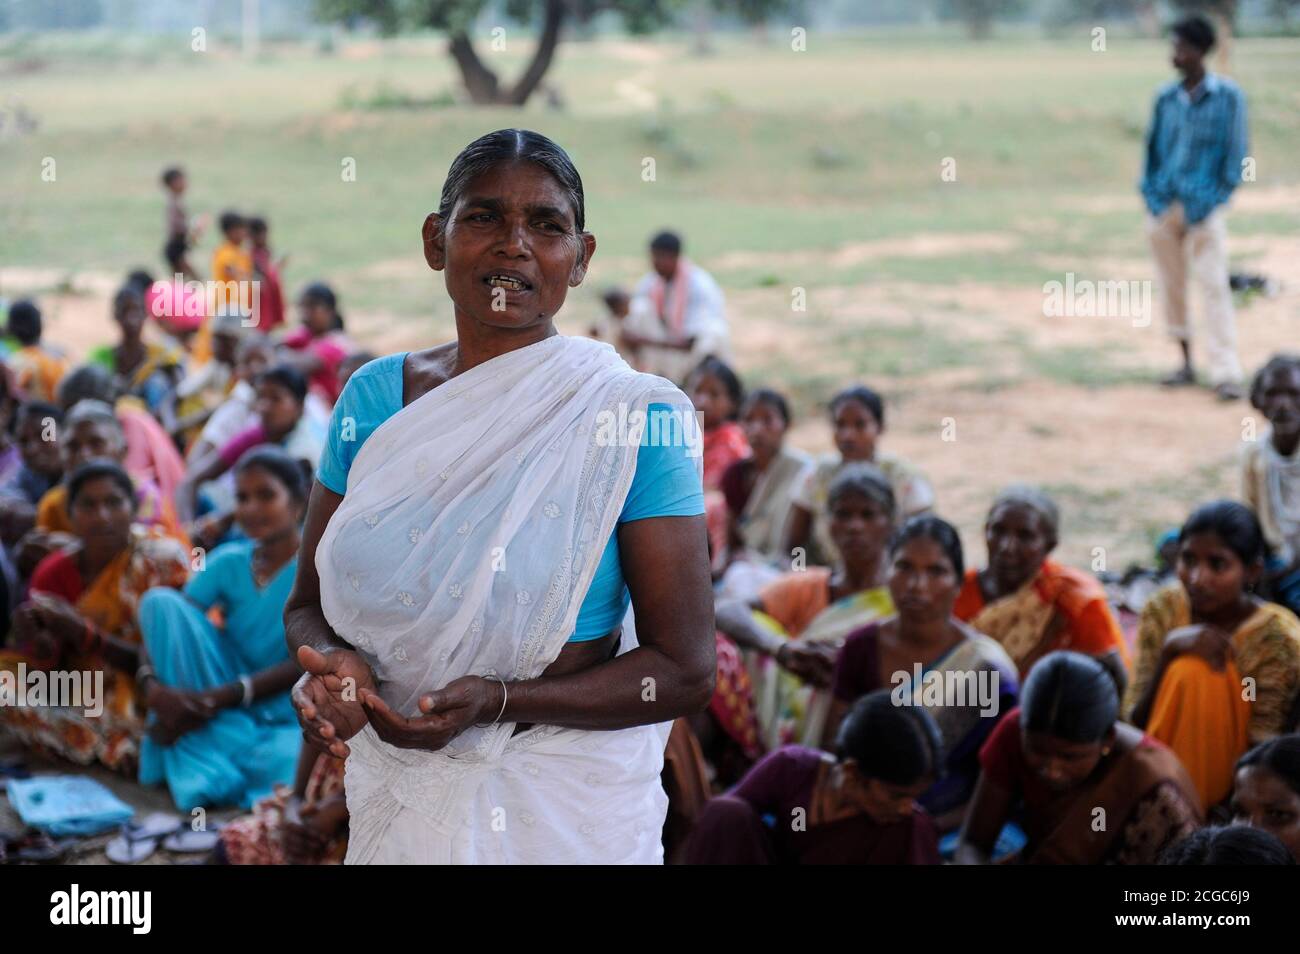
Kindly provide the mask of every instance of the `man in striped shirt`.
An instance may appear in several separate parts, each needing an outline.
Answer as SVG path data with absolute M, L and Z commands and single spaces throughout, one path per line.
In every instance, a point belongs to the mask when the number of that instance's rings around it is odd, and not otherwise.
M 1159 90 L 1147 134 L 1144 168 L 1140 189 L 1149 214 L 1147 229 L 1157 268 L 1169 332 L 1182 348 L 1183 366 L 1161 382 L 1171 386 L 1195 384 L 1196 378 L 1191 359 L 1191 336 L 1187 304 L 1188 274 L 1200 288 L 1204 305 L 1205 355 L 1210 382 L 1221 400 L 1235 400 L 1242 396 L 1233 304 L 1229 285 L 1226 218 L 1226 204 L 1240 179 L 1247 148 L 1246 102 L 1242 93 L 1230 79 L 1207 72 L 1204 61 L 1216 38 L 1212 25 L 1204 18 L 1192 15 L 1172 27 L 1173 64 L 1182 77 Z

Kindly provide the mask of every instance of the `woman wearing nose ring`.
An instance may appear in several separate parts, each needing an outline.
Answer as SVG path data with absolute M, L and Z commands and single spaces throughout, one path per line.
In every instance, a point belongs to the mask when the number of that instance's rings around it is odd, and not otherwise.
M 1300 686 L 1300 621 L 1289 610 L 1258 598 L 1253 591 L 1264 570 L 1265 544 L 1260 524 L 1252 510 L 1237 502 L 1224 500 L 1205 505 L 1194 511 L 1180 532 L 1177 564 L 1178 582 L 1153 595 L 1142 611 L 1137 640 L 1137 663 L 1126 700 L 1132 722 L 1171 747 L 1190 772 L 1208 812 L 1231 792 L 1236 761 L 1248 748 L 1287 732 Z
M 340 396 L 308 511 L 295 589 L 286 609 L 286 638 L 307 671 L 293 691 L 306 740 L 346 761 L 350 863 L 659 863 L 666 801 L 659 779 L 669 722 L 708 705 L 714 680 L 713 619 L 698 446 L 688 446 L 690 401 L 666 380 L 632 371 L 608 344 L 557 334 L 553 321 L 570 288 L 581 284 L 597 245 L 585 228 L 582 182 L 564 150 L 541 134 L 503 129 L 470 143 L 451 164 L 438 209 L 423 222 L 423 251 L 430 268 L 442 272 L 454 306 L 457 340 L 425 350 L 378 359 L 354 373 Z M 636 631 L 622 625 L 630 600 Z
M 1007 713 L 979 752 L 982 770 L 956 852 L 957 863 L 989 863 L 998 835 L 1019 802 L 1027 841 L 1016 860 L 1032 864 L 1155 864 L 1164 849 L 1196 829 L 1202 821 L 1196 790 L 1176 756 L 1164 745 L 1118 719 L 1120 703 L 1113 678 L 1099 660 L 1073 651 L 1052 652 L 1036 665 L 1023 686 L 1020 707 Z

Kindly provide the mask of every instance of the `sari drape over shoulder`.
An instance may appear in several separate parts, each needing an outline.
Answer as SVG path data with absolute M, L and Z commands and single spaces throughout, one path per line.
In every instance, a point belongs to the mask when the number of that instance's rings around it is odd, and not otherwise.
M 1181 656 L 1166 667 L 1148 717 L 1147 733 L 1170 746 L 1188 769 L 1207 809 L 1230 793 L 1235 763 L 1248 747 L 1284 733 L 1300 687 L 1300 622 L 1292 612 L 1272 603 L 1264 603 L 1231 635 L 1231 657 L 1220 673 L 1197 657 Z M 1192 623 L 1190 603 L 1182 585 L 1177 583 L 1156 593 L 1145 605 L 1138 628 L 1136 663 L 1126 694 L 1125 711 L 1130 713 L 1149 688 L 1166 636 L 1173 630 Z
M 46 706 L 27 708 L 0 707 L 0 718 L 25 744 L 38 746 L 79 764 L 98 762 L 112 769 L 125 765 L 137 755 L 144 726 L 141 703 L 137 699 L 134 675 L 111 666 L 100 653 L 70 653 L 57 660 L 41 659 L 21 647 L 0 652 L 0 668 L 15 672 L 20 663 L 33 667 L 103 672 L 103 714 L 88 716 L 84 708 Z M 63 598 L 102 633 L 132 643 L 140 642 L 136 611 L 142 595 L 154 586 L 180 587 L 188 576 L 188 553 L 173 539 L 149 535 L 138 527 L 130 546 L 87 583 L 82 579 L 75 555 L 60 551 L 47 556 L 33 572 L 31 591 Z
M 1018 860 L 1031 864 L 1155 864 L 1166 847 L 1200 827 L 1202 816 L 1194 784 L 1174 753 L 1158 741 L 1128 726 L 1120 726 L 1115 747 L 1086 781 L 1066 792 L 1057 792 L 1047 787 L 1026 764 L 1021 746 L 1020 711 L 1017 707 L 1005 715 L 979 753 L 984 773 L 990 780 L 1023 800 L 1023 821 L 1028 841 Z
M 999 642 L 1015 662 L 1022 678 L 1038 659 L 1052 651 L 1069 650 L 1095 656 L 1118 652 L 1127 669 L 1129 662 L 1129 653 L 1120 628 L 1109 606 L 1102 585 L 1088 573 L 1046 559 L 1037 574 L 1017 591 L 987 604 L 979 588 L 977 569 L 968 570 L 954 610 L 956 616 Z
M 324 532 L 316 556 L 324 615 L 335 632 L 358 649 L 375 673 L 379 693 L 396 712 L 414 714 L 418 697 L 466 674 L 498 674 L 507 681 L 535 678 L 561 653 L 621 510 L 635 471 L 640 434 L 618 432 L 655 401 L 691 412 L 685 396 L 668 382 L 632 371 L 608 344 L 557 335 L 478 365 L 423 395 L 379 426 L 362 446 L 349 469 L 345 497 Z M 351 740 L 345 781 L 351 822 L 348 862 L 659 862 L 666 801 L 659 779 L 669 724 L 596 732 L 540 724 L 515 735 L 513 723 L 470 728 L 437 752 L 394 749 L 367 727 Z M 622 649 L 633 649 L 636 637 L 625 624 Z

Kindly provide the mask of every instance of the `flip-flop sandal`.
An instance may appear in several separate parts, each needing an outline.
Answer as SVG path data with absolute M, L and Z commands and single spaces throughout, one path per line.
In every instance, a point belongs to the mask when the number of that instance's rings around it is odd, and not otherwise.
M 106 855 L 110 861 L 120 864 L 135 864 L 148 858 L 155 852 L 161 840 L 178 830 L 183 823 L 178 817 L 162 813 L 155 813 L 148 816 L 140 822 L 128 822 L 123 826 L 121 834 L 108 843 L 105 849 Z
M 204 853 L 212 851 L 220 839 L 219 830 L 202 830 L 198 831 L 185 827 L 165 837 L 162 843 L 162 848 L 167 851 L 187 854 L 192 853 Z

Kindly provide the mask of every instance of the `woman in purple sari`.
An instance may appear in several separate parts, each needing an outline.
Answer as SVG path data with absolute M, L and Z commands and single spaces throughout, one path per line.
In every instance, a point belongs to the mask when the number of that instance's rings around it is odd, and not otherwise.
M 921 707 L 893 705 L 888 689 L 861 697 L 840 723 L 835 756 L 803 746 L 785 746 L 765 756 L 730 792 L 711 800 L 701 815 L 686 849 L 687 864 L 938 864 L 937 833 L 932 819 L 915 801 L 942 772 L 943 746 L 933 718 Z

